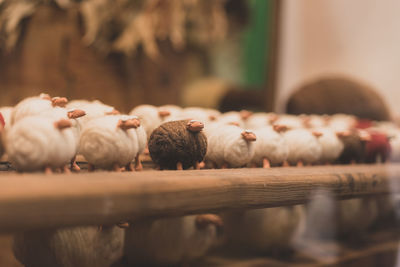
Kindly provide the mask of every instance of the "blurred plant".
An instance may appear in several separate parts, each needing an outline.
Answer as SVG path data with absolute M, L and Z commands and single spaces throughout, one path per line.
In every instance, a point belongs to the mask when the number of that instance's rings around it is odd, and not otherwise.
M 80 1 L 76 0 L 0 0 L 0 48 L 7 51 L 13 50 L 21 33 L 21 23 L 23 19 L 32 16 L 38 6 L 43 4 L 54 5 L 62 9 L 76 9 L 80 11 L 84 24 L 84 32 L 83 41 L 86 45 L 91 46 L 104 53 L 118 52 L 128 55 L 134 55 L 140 46 L 150 58 L 154 59 L 159 56 L 158 41 L 169 41 L 175 50 L 183 49 L 189 43 L 194 43 L 202 46 L 226 38 L 228 30 L 228 15 L 226 9 L 226 5 L 229 0 L 84 0 Z

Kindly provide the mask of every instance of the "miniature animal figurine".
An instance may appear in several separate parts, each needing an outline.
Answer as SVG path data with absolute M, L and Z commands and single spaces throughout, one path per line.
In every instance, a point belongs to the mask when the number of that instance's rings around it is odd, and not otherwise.
M 84 125 L 90 121 L 97 118 L 109 115 L 120 115 L 120 112 L 117 110 L 112 106 L 107 105 L 98 100 L 95 100 L 90 102 L 83 100 L 75 100 L 72 105 L 67 105 L 67 108 L 72 109 L 80 109 L 85 111 L 86 115 L 86 116 L 79 120 L 82 125 Z
M 305 125 L 304 124 L 303 118 L 299 116 L 290 115 L 286 114 L 279 114 L 275 120 L 273 121 L 273 125 L 284 125 L 290 129 L 299 129 L 304 128 Z
M 322 164 L 333 164 L 338 158 L 342 152 L 344 148 L 344 144 L 343 143 L 336 132 L 330 128 L 326 127 L 321 127 L 323 128 L 314 128 L 312 129 L 322 134 L 321 136 L 317 138 L 322 150 L 321 153 L 319 161 Z
M 151 134 L 153 130 L 159 126 L 162 122 L 164 117 L 170 115 L 170 111 L 161 111 L 158 107 L 151 105 L 140 105 L 131 110 L 129 114 L 133 116 L 138 116 L 141 122 L 141 124 L 144 128 L 148 137 L 150 137 Z
M 197 107 L 188 107 L 183 109 L 182 110 L 180 115 L 181 119 L 192 120 L 197 120 L 203 122 L 204 124 L 208 124 L 208 122 L 212 121 L 212 118 L 217 119 L 208 113 L 210 112 L 205 109 Z
M 390 157 L 391 151 L 391 147 L 389 138 L 384 132 L 373 129 L 366 129 L 370 137 L 370 140 L 366 143 L 365 152 L 365 162 L 368 163 L 376 163 L 378 160 L 383 163 L 387 161 Z
M 124 241 L 124 230 L 115 226 L 103 226 L 101 232 L 97 226 L 89 226 L 85 227 L 77 227 L 49 230 L 44 230 L 30 231 L 17 234 L 14 236 L 13 251 L 15 256 L 23 265 L 31 267 L 42 267 L 46 266 L 59 267 L 108 267 L 122 257 Z
M 73 130 L 71 128 L 72 124 L 70 120 L 66 119 L 55 119 L 50 116 L 29 116 L 17 121 L 11 128 L 7 130 L 5 140 L 6 150 L 10 161 L 15 168 L 19 171 L 27 172 L 38 171 L 44 171 L 48 173 L 62 168 L 65 172 L 69 172 L 68 165 L 76 152 L 76 141 Z
M 174 218 L 167 218 L 152 220 L 137 221 L 126 230 L 124 255 L 131 266 L 167 266 L 179 264 L 184 264 L 196 259 L 202 257 L 215 242 L 217 238 L 217 231 L 222 226 L 222 222 L 219 216 L 208 214 L 201 215 L 192 215 Z
M 168 122 L 170 121 L 181 120 L 181 116 L 182 108 L 176 105 L 164 105 L 158 107 L 160 114 L 162 118 L 162 122 Z
M 134 132 L 136 135 L 137 136 L 132 138 L 135 139 L 137 143 L 138 152 L 137 153 L 135 157 L 135 170 L 138 171 L 142 170 L 143 168 L 140 158 L 140 156 L 145 150 L 147 146 L 147 135 L 145 130 L 143 126 L 142 128 L 141 122 L 137 116 L 130 116 L 131 119 L 135 119 L 139 121 L 140 125 L 138 125 L 135 129 L 134 127 Z
M 276 125 L 274 126 L 265 126 L 254 131 L 254 132 L 257 137 L 257 139 L 254 143 L 255 152 L 251 161 L 254 167 L 261 166 L 264 168 L 268 168 L 271 166 L 276 166 L 283 165 L 287 158 L 288 157 L 289 149 L 285 139 L 280 132 L 284 131 L 286 127 Z
M 209 145 L 209 149 L 207 150 L 206 159 L 212 163 L 217 168 L 237 168 L 246 166 L 252 159 L 255 153 L 254 142 L 257 139 L 255 134 L 249 130 L 244 130 L 238 126 L 221 124 L 219 121 L 206 129 Z
M 26 98 L 17 104 L 13 109 L 11 113 L 10 125 L 14 124 L 18 121 L 28 116 L 43 115 L 51 112 L 54 107 L 65 107 L 68 101 L 65 97 L 57 97 L 51 98 L 46 94 L 41 94 L 40 96 L 30 97 Z
M 331 128 L 337 132 L 342 132 L 352 130 L 357 126 L 357 117 L 356 117 L 352 115 L 338 113 L 328 117 L 327 127 Z
M 246 120 L 250 117 L 252 113 L 245 110 L 243 110 L 239 112 L 237 111 L 232 111 L 224 113 L 223 113 L 219 116 L 217 121 L 222 124 L 230 124 L 235 125 L 241 127 L 245 127 L 245 120 Z
M 207 137 L 201 132 L 205 125 L 201 122 L 193 120 L 180 120 L 178 121 L 171 121 L 162 124 L 152 132 L 148 144 L 150 155 L 154 163 L 158 165 L 162 169 L 176 169 L 178 170 L 187 169 L 191 167 L 198 169 L 205 156 L 207 149 Z
M 140 126 L 139 120 L 135 117 L 132 118 L 128 116 L 110 115 L 90 120 L 85 124 L 81 132 L 80 144 L 79 147 L 81 153 L 89 163 L 89 170 L 92 171 L 96 168 L 118 171 L 121 171 L 125 167 L 130 170 L 131 166 L 130 164 L 137 155 L 139 150 L 138 146 L 137 135 L 134 129 Z
M 222 217 L 224 222 L 224 234 L 228 245 L 238 248 L 263 253 L 285 251 L 291 250 L 291 241 L 300 223 L 304 216 L 304 207 L 299 205 L 294 206 L 269 208 L 235 212 L 225 212 Z
M 295 129 L 286 131 L 283 135 L 289 148 L 288 159 L 289 164 L 298 166 L 309 165 L 313 164 L 319 161 L 321 156 L 322 151 L 322 147 L 318 141 L 318 139 L 322 134 L 318 132 L 300 128 Z
M 337 160 L 338 163 L 344 164 L 348 164 L 363 163 L 365 160 L 365 155 L 366 143 L 371 140 L 370 136 L 367 131 L 361 130 L 356 130 L 354 129 L 349 131 L 339 132 L 338 135 L 343 143 L 344 144 L 344 148 L 342 152 Z
M 262 127 L 268 126 L 272 124 L 278 119 L 278 115 L 274 113 L 269 113 L 259 112 L 253 114 L 245 120 L 245 125 L 247 129 L 255 130 L 259 128 L 264 128 Z

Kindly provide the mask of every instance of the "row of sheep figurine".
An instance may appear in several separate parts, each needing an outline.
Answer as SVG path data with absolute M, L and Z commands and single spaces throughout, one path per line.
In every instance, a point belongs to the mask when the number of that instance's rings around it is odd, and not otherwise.
M 361 121 L 352 116 L 340 114 L 331 116 L 295 116 L 270 113 L 230 112 L 222 114 L 215 110 L 195 108 L 184 109 L 171 105 L 159 107 L 144 104 L 135 108 L 127 115 L 122 115 L 113 108 L 98 101 L 68 101 L 64 98 L 43 95 L 25 99 L 13 108 L 0 109 L 0 122 L 3 127 L 3 140 L 9 160 L 18 171 L 44 171 L 80 169 L 73 159 L 78 152 L 85 157 L 91 169 L 99 168 L 119 171 L 123 168 L 127 170 L 141 169 L 140 156 L 146 149 L 146 142 L 152 159 L 160 169 L 175 169 L 202 168 L 204 158 L 208 166 L 218 168 L 252 166 L 268 166 L 363 162 L 384 161 L 389 158 L 396 160 L 396 155 L 398 128 L 392 124 Z M 15 235 L 14 254 L 25 266 L 108 266 L 123 255 L 128 263 L 133 266 L 152 265 L 169 265 L 190 261 L 205 255 L 210 248 L 218 242 L 221 227 L 227 242 L 264 253 L 289 249 L 293 243 L 293 237 L 310 229 L 325 238 L 327 221 L 330 217 L 337 225 L 337 233 L 343 235 L 365 232 L 378 219 L 387 216 L 392 210 L 388 198 L 345 200 L 329 204 L 329 198 L 323 195 L 308 205 L 302 205 L 235 212 L 226 212 L 218 215 L 206 214 L 160 219 L 153 219 L 132 222 L 126 230 L 114 225 L 98 227 L 93 226 L 51 230 L 39 230 Z
M 172 105 L 158 107 L 150 105 L 141 105 L 136 107 L 127 115 L 121 115 L 115 108 L 97 101 L 76 100 L 69 102 L 64 97 L 53 97 L 43 94 L 36 97 L 26 98 L 14 107 L 0 108 L 0 113 L 4 115 L 5 127 L 2 139 L 9 159 L 14 167 L 20 171 L 50 171 L 60 169 L 67 171 L 69 162 L 73 170 L 80 170 L 74 159 L 77 153 L 82 154 L 89 163 L 89 169 L 142 170 L 140 155 L 147 150 L 148 143 L 151 157 L 160 169 L 180 169 L 208 167 L 213 168 L 261 167 L 297 165 L 367 163 L 390 160 L 396 161 L 400 160 L 400 129 L 392 122 L 378 122 L 362 121 L 351 115 L 339 114 L 330 116 L 310 115 L 302 115 L 298 116 L 272 113 L 252 113 L 247 111 L 220 113 L 216 110 L 191 107 L 187 109 Z M 197 132 L 203 141 L 198 144 L 191 141 L 187 132 Z

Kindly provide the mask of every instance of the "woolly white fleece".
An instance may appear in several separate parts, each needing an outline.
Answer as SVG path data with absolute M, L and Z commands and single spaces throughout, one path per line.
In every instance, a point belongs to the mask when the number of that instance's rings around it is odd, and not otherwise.
M 162 118 L 159 115 L 159 110 L 156 106 L 150 105 L 139 105 L 130 111 L 129 115 L 139 116 L 137 117 L 140 119 L 141 125 L 145 130 L 148 137 L 149 138 L 153 130 L 159 126 L 162 122 Z
M 290 164 L 295 165 L 300 161 L 306 164 L 311 164 L 317 162 L 320 158 L 322 151 L 321 146 L 317 139 L 309 130 L 305 129 L 295 129 L 285 132 L 283 135 L 289 148 L 288 161 Z
M 248 129 L 255 130 L 267 126 L 271 125 L 272 120 L 278 116 L 274 113 L 267 113 L 261 112 L 259 113 L 255 113 L 250 116 L 245 122 L 246 128 Z
M 7 106 L 3 106 L 5 107 L 0 107 L 0 113 L 1 113 L 3 117 L 5 122 L 5 126 L 6 128 L 10 127 L 11 121 L 11 115 L 13 108 L 14 107 Z
M 321 163 L 331 163 L 335 161 L 340 155 L 344 148 L 344 144 L 343 143 L 338 137 L 335 131 L 330 128 L 326 127 L 322 128 L 318 128 L 312 129 L 319 132 L 323 135 L 317 138 L 317 139 L 322 149 L 320 160 Z
M 244 139 L 241 134 L 244 130 L 239 127 L 232 125 L 224 125 L 220 123 L 216 123 L 211 127 L 207 128 L 206 133 L 208 136 L 208 147 L 206 157 L 206 159 L 211 161 L 215 163 L 219 168 L 225 163 L 234 168 L 238 167 L 242 167 L 251 161 L 254 154 L 254 142 L 249 142 Z M 221 127 L 217 126 L 220 125 Z
M 14 167 L 20 171 L 35 171 L 42 170 L 47 166 L 55 168 L 60 168 L 68 164 L 75 154 L 76 150 L 76 141 L 72 128 L 67 128 L 60 130 L 56 128 L 54 124 L 56 120 L 52 117 L 30 116 L 19 120 L 11 128 L 6 131 L 6 150 L 10 160 Z
M 254 143 L 255 152 L 253 157 L 251 161 L 261 167 L 264 158 L 268 159 L 272 165 L 277 165 L 282 163 L 288 158 L 289 149 L 285 139 L 282 134 L 277 132 L 270 126 L 265 126 L 254 131 L 256 135 L 257 139 Z
M 123 130 L 116 125 L 121 118 L 120 114 L 113 116 L 106 116 L 97 118 L 90 121 L 84 125 L 81 133 L 80 144 L 80 152 L 88 162 L 98 168 L 111 169 L 115 163 L 122 167 L 133 161 L 139 150 L 137 141 L 133 140 L 132 136 L 137 136 L 134 129 Z
M 42 97 L 38 97 L 34 96 L 36 97 L 30 97 L 26 98 L 17 104 L 13 109 L 11 113 L 11 125 L 15 124 L 18 121 L 28 116 L 42 115 L 45 114 L 49 113 L 53 108 L 51 100 L 40 98 Z
M 304 128 L 304 122 L 302 118 L 298 116 L 285 114 L 280 114 L 279 116 L 278 114 L 278 119 L 275 121 L 274 121 L 273 125 L 283 125 L 289 128 L 290 129 L 299 129 Z

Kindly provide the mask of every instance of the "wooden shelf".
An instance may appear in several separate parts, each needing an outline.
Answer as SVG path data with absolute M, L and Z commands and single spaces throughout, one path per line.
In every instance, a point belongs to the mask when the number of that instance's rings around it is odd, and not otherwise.
M 171 216 L 243 208 L 270 207 L 306 203 L 314 190 L 323 188 L 330 191 L 340 199 L 386 193 L 390 192 L 399 192 L 400 178 L 400 164 L 382 165 L 329 166 L 296 168 L 296 167 L 264 169 L 256 168 L 213 170 L 162 171 L 126 172 L 121 173 L 103 172 L 72 174 L 19 174 L 11 172 L 0 172 L 0 231 L 5 232 L 53 227 L 81 225 L 114 223 L 122 220 L 153 216 Z

